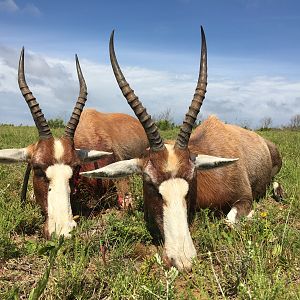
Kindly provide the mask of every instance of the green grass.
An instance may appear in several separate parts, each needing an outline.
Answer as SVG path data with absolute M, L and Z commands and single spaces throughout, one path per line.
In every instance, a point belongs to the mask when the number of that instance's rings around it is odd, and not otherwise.
M 265 299 L 300 299 L 300 179 L 300 132 L 292 131 L 265 131 L 258 133 L 278 144 L 285 164 L 276 179 L 283 184 L 287 195 L 282 203 L 278 203 L 270 198 L 270 192 L 255 205 L 256 213 L 252 221 L 242 221 L 236 229 L 229 229 L 224 223 L 223 219 L 217 218 L 208 210 L 199 211 L 191 228 L 192 236 L 198 253 L 198 257 L 190 274 L 180 274 L 175 269 L 167 270 L 160 260 L 161 247 L 154 246 L 143 220 L 141 181 L 139 177 L 132 178 L 132 191 L 136 198 L 135 211 L 124 212 L 112 207 L 103 209 L 91 218 L 81 217 L 78 226 L 71 239 L 60 241 L 56 240 L 46 241 L 41 235 L 43 220 L 39 207 L 29 198 L 33 188 L 30 181 L 26 207 L 21 206 L 19 197 L 25 165 L 0 165 L 0 299 L 19 299 L 19 297 L 35 299 L 42 293 L 41 299 Z M 0 148 L 23 147 L 37 139 L 36 130 L 31 127 L 0 126 Z M 163 132 L 164 138 L 171 139 L 177 134 L 173 131 Z M 54 134 L 61 134 L 62 130 L 57 130 Z

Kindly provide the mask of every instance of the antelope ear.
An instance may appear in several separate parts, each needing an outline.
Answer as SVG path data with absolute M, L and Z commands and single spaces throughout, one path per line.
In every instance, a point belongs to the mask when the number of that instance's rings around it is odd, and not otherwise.
M 132 159 L 128 160 L 118 161 L 116 162 L 106 166 L 92 171 L 82 172 L 79 174 L 86 177 L 97 178 L 118 178 L 123 177 L 134 174 L 141 174 L 142 172 L 142 165 L 140 159 Z
M 197 170 L 204 170 L 216 168 L 228 165 L 233 163 L 237 161 L 239 159 L 237 158 L 225 158 L 207 155 L 197 155 L 194 162 Z
M 0 163 L 7 164 L 13 163 L 24 162 L 28 161 L 30 159 L 31 155 L 30 147 L 25 147 L 27 148 L 13 149 L 4 149 L 0 150 Z
M 90 162 L 98 160 L 105 157 L 113 155 L 113 153 L 111 152 L 100 151 L 94 150 L 76 149 L 76 152 L 78 156 L 82 162 Z

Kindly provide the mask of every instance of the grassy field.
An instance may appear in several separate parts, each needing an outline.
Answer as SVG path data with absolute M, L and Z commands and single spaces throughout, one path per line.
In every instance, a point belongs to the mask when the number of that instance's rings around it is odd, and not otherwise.
M 25 165 L 0 165 L 0 299 L 38 299 L 40 293 L 44 291 L 40 299 L 264 299 L 300 299 L 300 140 L 300 132 L 274 130 L 259 133 L 277 143 L 283 156 L 284 165 L 276 180 L 282 183 L 286 192 L 285 200 L 281 203 L 274 202 L 269 191 L 264 199 L 255 204 L 255 214 L 253 220 L 241 222 L 237 228 L 229 229 L 222 218 L 217 218 L 207 210 L 202 210 L 197 214 L 191 230 L 198 256 L 191 273 L 179 273 L 173 268 L 169 270 L 164 267 L 160 259 L 161 247 L 154 246 L 143 221 L 141 180 L 137 177 L 132 178 L 132 192 L 136 198 L 135 209 L 128 212 L 117 210 L 112 200 L 111 207 L 105 207 L 92 217 L 81 217 L 78 226 L 71 239 L 46 241 L 41 235 L 43 220 L 39 207 L 29 198 L 33 188 L 30 181 L 28 197 L 25 207 L 21 206 L 19 197 Z M 36 141 L 36 129 L 31 127 L 15 127 L 2 125 L 0 129 L 0 148 L 22 147 Z M 174 137 L 175 132 L 164 132 L 164 137 L 169 138 Z

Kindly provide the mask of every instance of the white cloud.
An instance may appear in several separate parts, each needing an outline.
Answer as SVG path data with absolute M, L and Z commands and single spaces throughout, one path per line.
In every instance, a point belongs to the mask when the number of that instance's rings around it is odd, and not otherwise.
M 1 11 L 4 12 L 15 13 L 17 12 L 29 14 L 35 16 L 40 16 L 41 14 L 41 12 L 38 7 L 31 3 L 28 3 L 26 4 L 22 7 L 17 5 L 15 1 L 13 0 L 4 0 L 0 1 L 0 13 Z
M 15 0 L 2 0 L 4 1 L 0 1 L 0 11 L 7 12 L 15 12 L 19 10 L 19 8 L 15 2 L 13 1 Z
M 257 127 L 263 117 L 271 117 L 274 125 L 287 124 L 291 116 L 299 113 L 300 81 L 291 80 L 282 76 L 262 76 L 230 77 L 227 73 L 222 76 L 218 74 L 209 76 L 208 92 L 200 113 L 205 117 L 210 114 L 216 114 L 223 120 L 231 123 L 246 124 Z M 74 60 L 63 60 L 59 58 L 43 56 L 25 51 L 25 68 L 28 85 L 38 100 L 46 117 L 51 118 L 60 116 L 68 120 L 78 95 L 78 84 Z M 191 101 L 195 88 L 197 78 L 194 74 L 176 73 L 133 66 L 124 66 L 123 70 L 128 81 L 146 107 L 150 114 L 158 114 L 170 107 L 176 122 L 181 123 Z M 18 54 L 16 50 L 0 46 L 0 123 L 33 124 L 30 113 L 17 85 L 17 72 Z M 123 112 L 132 114 L 115 81 L 110 65 L 104 64 L 98 64 L 81 58 L 81 65 L 88 87 L 89 93 L 87 107 L 94 107 L 103 112 Z
M 29 13 L 31 15 L 36 16 L 40 16 L 41 14 L 41 12 L 39 8 L 33 4 L 31 3 L 29 3 L 24 6 L 23 11 L 25 13 Z
M 253 77 L 247 80 L 226 81 L 213 83 L 209 85 L 209 91 L 206 104 L 207 112 L 212 113 L 216 112 L 225 120 L 236 123 L 249 123 L 255 127 L 259 125 L 261 119 L 265 117 L 271 117 L 275 126 L 287 124 L 291 116 L 297 113 L 300 113 L 299 108 L 296 104 L 299 98 L 300 92 L 300 81 L 291 81 L 285 78 L 266 76 L 262 77 Z

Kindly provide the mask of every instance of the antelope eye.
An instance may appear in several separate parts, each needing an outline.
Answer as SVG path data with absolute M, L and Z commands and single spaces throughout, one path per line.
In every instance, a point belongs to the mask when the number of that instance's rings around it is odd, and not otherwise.
M 143 175 L 143 177 L 146 182 L 150 182 L 151 183 L 152 182 L 151 178 L 148 174 L 144 172 Z
M 46 175 L 44 171 L 42 169 L 38 168 L 36 169 L 34 169 L 34 174 L 38 177 L 42 177 L 40 178 L 46 177 Z
M 75 164 L 71 164 L 71 168 L 74 169 L 72 170 L 76 172 L 77 170 L 78 172 L 81 166 L 79 163 L 73 163 Z
M 192 153 L 190 155 L 190 161 L 193 163 L 195 163 L 197 155 Z

